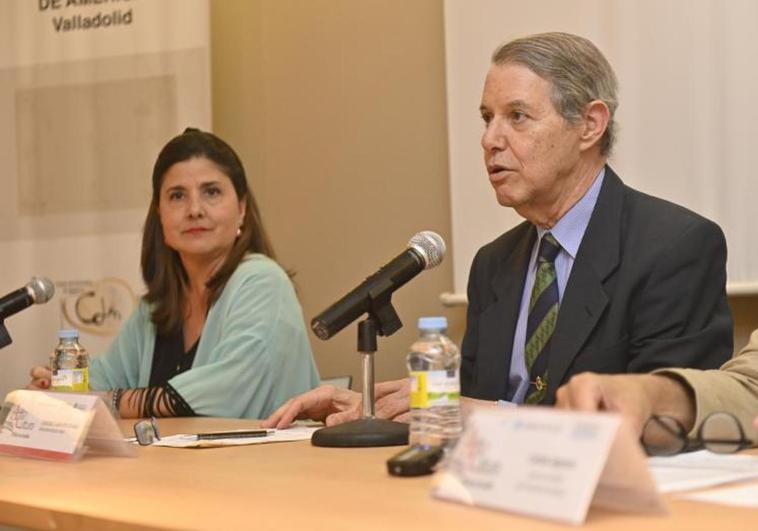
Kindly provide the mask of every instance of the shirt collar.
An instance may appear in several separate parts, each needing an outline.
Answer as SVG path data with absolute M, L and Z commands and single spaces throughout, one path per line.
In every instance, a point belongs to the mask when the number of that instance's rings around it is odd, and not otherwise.
M 576 255 L 596 204 L 605 174 L 605 167 L 603 167 L 588 190 L 580 200 L 569 209 L 549 231 L 567 253 L 575 260 Z M 537 227 L 538 241 L 549 230 Z

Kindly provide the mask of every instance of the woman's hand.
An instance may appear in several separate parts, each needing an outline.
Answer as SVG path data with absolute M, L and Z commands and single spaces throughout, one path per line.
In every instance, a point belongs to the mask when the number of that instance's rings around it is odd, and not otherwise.
M 27 389 L 36 390 L 46 390 L 50 389 L 52 373 L 49 368 L 41 366 L 35 366 L 30 370 L 31 382 L 27 385 Z

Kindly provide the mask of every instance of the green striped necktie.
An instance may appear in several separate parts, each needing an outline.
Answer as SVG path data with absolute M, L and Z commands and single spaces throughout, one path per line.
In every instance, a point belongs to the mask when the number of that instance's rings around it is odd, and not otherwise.
M 540 243 L 538 254 L 536 275 L 530 299 L 525 348 L 527 369 L 529 374 L 530 383 L 525 402 L 529 404 L 539 404 L 544 398 L 547 388 L 547 369 L 551 342 L 557 319 L 559 308 L 559 296 L 555 263 L 555 259 L 561 249 L 560 245 L 548 231 L 543 236 Z

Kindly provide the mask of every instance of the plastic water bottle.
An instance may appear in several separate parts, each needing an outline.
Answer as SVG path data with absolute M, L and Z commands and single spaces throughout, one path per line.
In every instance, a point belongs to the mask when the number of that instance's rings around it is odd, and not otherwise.
M 418 323 L 420 337 L 411 347 L 411 351 L 407 358 L 411 387 L 411 418 L 409 438 L 410 444 L 424 444 L 450 446 L 454 445 L 460 435 L 462 428 L 460 408 L 460 356 L 458 348 L 445 334 L 447 330 L 447 319 L 443 317 L 421 317 Z
M 50 389 L 54 391 L 66 391 L 89 392 L 89 356 L 87 352 L 79 343 L 79 331 L 75 329 L 59 330 L 59 343 L 51 355 L 50 360 L 50 367 L 52 372 L 51 385 Z

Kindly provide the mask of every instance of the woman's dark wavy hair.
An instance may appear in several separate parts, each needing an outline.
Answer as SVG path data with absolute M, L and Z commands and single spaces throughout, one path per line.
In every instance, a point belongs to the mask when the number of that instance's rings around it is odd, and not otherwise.
M 228 280 L 248 252 L 261 253 L 275 260 L 274 251 L 264 228 L 258 207 L 248 185 L 244 168 L 238 156 L 228 144 L 211 133 L 188 127 L 184 133 L 173 138 L 163 147 L 155 163 L 152 176 L 152 197 L 146 218 L 142 242 L 141 263 L 142 275 L 148 291 L 143 299 L 152 305 L 152 320 L 159 334 L 168 334 L 181 328 L 184 318 L 185 292 L 188 282 L 188 277 L 177 252 L 166 245 L 158 212 L 161 184 L 166 173 L 172 165 L 194 158 L 207 158 L 216 164 L 222 172 L 230 178 L 238 199 L 244 199 L 246 205 L 241 232 L 222 266 L 207 283 L 209 307 L 216 301 Z

